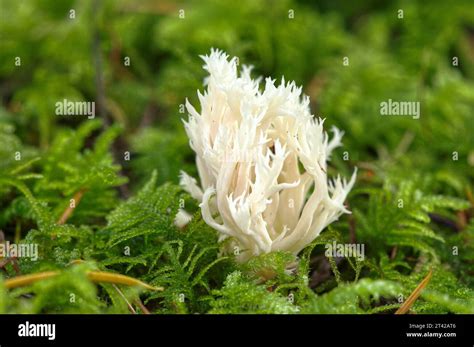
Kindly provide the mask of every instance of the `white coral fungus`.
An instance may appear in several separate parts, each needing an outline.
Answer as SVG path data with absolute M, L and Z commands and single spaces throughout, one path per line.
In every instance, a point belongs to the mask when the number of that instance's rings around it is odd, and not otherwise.
M 244 66 L 239 76 L 237 70 L 237 58 L 230 59 L 224 52 L 212 49 L 210 55 L 202 57 L 210 77 L 206 78 L 207 90 L 202 94 L 198 91 L 201 108 L 200 114 L 187 100 L 185 104 L 190 115 L 184 126 L 195 154 L 200 180 L 200 187 L 194 179 L 182 171 L 181 184 L 193 197 L 199 200 L 204 221 L 220 233 L 222 239 L 232 238 L 231 242 L 226 242 L 226 251 L 240 250 L 238 260 L 243 262 L 252 256 L 279 250 L 289 251 L 296 254 L 316 238 L 325 227 L 336 220 L 343 213 L 350 213 L 343 204 L 348 193 L 354 184 L 356 171 L 349 182 L 338 177 L 332 181 L 327 178 L 327 163 L 333 149 L 341 145 L 342 133 L 336 128 L 331 128 L 334 135 L 331 140 L 323 128 L 323 120 L 310 114 L 309 97 L 302 95 L 302 89 L 293 82 L 287 83 L 283 79 L 278 87 L 271 78 L 266 78 L 264 90 L 260 90 L 260 79 L 254 80 L 250 77 L 251 67 Z

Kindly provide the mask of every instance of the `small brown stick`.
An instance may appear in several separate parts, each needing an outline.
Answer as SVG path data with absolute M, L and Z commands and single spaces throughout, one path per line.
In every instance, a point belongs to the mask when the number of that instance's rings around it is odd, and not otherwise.
M 5 288 L 10 289 L 18 287 L 21 287 L 36 282 L 40 280 L 47 279 L 58 275 L 60 273 L 57 271 L 46 271 L 48 272 L 44 272 L 33 274 L 19 276 L 9 279 L 5 280 Z
M 428 284 L 432 276 L 432 270 L 431 268 L 428 274 L 420 283 L 410 295 L 408 298 L 403 304 L 395 313 L 396 314 L 404 314 L 408 312 L 420 295 L 422 291 Z
M 112 285 L 114 288 L 126 303 L 129 309 L 133 314 L 137 314 L 137 313 L 133 307 L 125 296 L 122 292 L 117 286 L 118 285 L 113 284 Z
M 78 192 L 75 193 L 73 197 L 74 203 L 74 208 L 73 206 L 72 208 L 70 203 L 69 205 L 63 213 L 59 220 L 58 219 L 57 224 L 61 225 L 65 224 L 65 223 L 71 215 L 74 209 L 81 200 L 86 190 L 85 188 L 81 188 Z
M 21 238 L 21 223 L 17 218 L 15 229 L 15 234 L 14 239 L 15 243 L 19 243 Z
M 89 280 L 95 283 L 104 283 L 121 284 L 131 286 L 140 286 L 149 290 L 160 291 L 165 289 L 161 287 L 155 287 L 131 277 L 119 274 L 95 271 L 90 271 L 86 273 Z M 5 280 L 5 287 L 9 289 L 29 285 L 35 282 L 60 275 L 60 271 L 48 271 L 39 273 L 25 275 L 19 276 Z

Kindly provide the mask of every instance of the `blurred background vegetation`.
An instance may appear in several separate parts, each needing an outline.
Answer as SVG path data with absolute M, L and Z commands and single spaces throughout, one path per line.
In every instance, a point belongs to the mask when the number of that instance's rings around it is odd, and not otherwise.
M 186 97 L 195 105 L 205 76 L 199 55 L 207 54 L 212 46 L 240 58 L 240 64 L 254 64 L 254 74 L 296 81 L 310 97 L 313 114 L 325 118 L 327 129 L 333 124 L 345 131 L 344 144 L 333 157 L 333 170 L 348 177 L 354 166 L 359 167 L 359 179 L 349 203 L 359 221 L 358 240 L 365 241 L 381 269 L 388 261 L 386 256 L 401 239 L 396 235 L 383 236 L 388 226 L 399 227 L 397 212 L 386 212 L 399 195 L 414 203 L 413 209 L 429 205 L 424 211 L 433 212 L 433 201 L 422 200 L 420 193 L 449 196 L 453 199 L 440 206 L 457 210 L 428 216 L 447 229 L 448 245 L 462 244 L 467 249 L 462 258 L 451 259 L 442 247 L 409 244 L 414 250 L 431 253 L 439 262 L 453 264 L 454 283 L 458 277 L 467 285 L 472 286 L 474 248 L 472 244 L 474 232 L 472 218 L 474 171 L 474 14 L 472 0 L 432 1 L 257 0 L 223 1 L 215 0 L 175 1 L 57 0 L 19 1 L 0 0 L 0 174 L 7 178 L 23 172 L 27 161 L 29 173 L 21 177 L 36 199 L 46 204 L 55 218 L 60 216 L 72 195 L 84 189 L 88 191 L 68 222 L 77 225 L 89 224 L 95 230 L 105 223 L 105 217 L 121 200 L 136 193 L 157 169 L 157 185 L 167 182 L 178 183 L 179 169 L 195 174 L 193 154 L 188 145 L 181 119 L 186 116 L 183 106 Z M 35 225 L 27 200 L 6 184 L 0 187 L 0 227 L 8 238 L 23 239 L 27 230 Z M 404 116 L 380 116 L 380 103 L 389 99 L 421 102 L 421 119 Z M 82 116 L 57 116 L 54 103 L 64 100 L 96 102 L 96 121 Z M 70 259 L 88 248 L 77 246 Z M 391 259 L 406 261 L 407 254 L 401 253 Z M 339 227 L 348 235 L 347 221 Z M 14 160 L 17 152 L 21 153 L 22 161 Z M 349 65 L 342 64 L 347 56 Z

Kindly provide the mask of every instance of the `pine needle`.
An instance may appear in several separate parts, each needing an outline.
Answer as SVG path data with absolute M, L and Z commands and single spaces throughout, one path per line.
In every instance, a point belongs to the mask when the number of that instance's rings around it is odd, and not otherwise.
M 159 291 L 165 290 L 161 287 L 154 287 L 146 283 L 131 277 L 119 274 L 95 271 L 90 271 L 86 273 L 90 280 L 95 283 L 103 283 L 122 284 L 132 286 L 140 286 L 150 290 Z M 58 271 L 48 271 L 34 274 L 19 276 L 9 279 L 5 280 L 5 287 L 8 289 L 25 286 L 36 282 L 42 280 L 57 276 L 61 273 Z
M 83 188 L 76 192 L 73 197 L 74 203 L 74 207 L 71 207 L 71 205 L 68 206 L 63 213 L 60 218 L 57 222 L 57 224 L 61 225 L 65 224 L 65 223 L 71 215 L 75 207 L 78 205 L 82 198 L 86 190 L 86 189 Z

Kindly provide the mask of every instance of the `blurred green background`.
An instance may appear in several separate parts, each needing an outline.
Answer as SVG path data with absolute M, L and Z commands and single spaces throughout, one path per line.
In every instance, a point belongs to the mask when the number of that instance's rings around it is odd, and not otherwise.
M 474 15 L 472 1 L 308 1 L 289 1 L 244 0 L 237 2 L 210 0 L 189 1 L 65 0 L 12 1 L 0 0 L 0 112 L 1 136 L 11 140 L 0 151 L 11 153 L 20 146 L 24 155 L 32 157 L 48 150 L 58 133 L 76 128 L 88 118 L 55 115 L 55 103 L 64 99 L 95 101 L 97 117 L 104 120 L 104 126 L 120 125 L 122 132 L 115 144 L 115 158 L 123 167 L 123 173 L 129 178 L 128 189 L 136 190 L 156 167 L 160 182 L 176 181 L 179 169 L 194 173 L 193 158 L 180 120 L 185 116 L 182 106 L 186 97 L 197 105 L 196 89 L 201 89 L 205 75 L 199 55 L 208 53 L 211 47 L 220 48 L 239 58 L 241 63 L 255 65 L 254 74 L 297 81 L 311 98 L 313 114 L 327 118 L 326 125 L 336 125 L 345 132 L 344 147 L 334 159 L 337 169 L 348 175 L 355 164 L 364 170 L 361 177 L 383 176 L 384 172 L 393 171 L 436 177 L 439 190 L 464 197 L 466 186 L 472 186 L 474 169 Z M 406 116 L 381 117 L 379 103 L 389 99 L 421 102 L 421 118 L 416 120 Z M 341 160 L 344 150 L 349 154 L 349 166 Z M 130 161 L 123 160 L 122 152 L 130 151 Z M 15 66 L 16 57 L 21 57 L 21 66 Z M 343 58 L 348 57 L 349 65 L 343 65 Z M 451 160 L 455 151 L 459 160 Z

